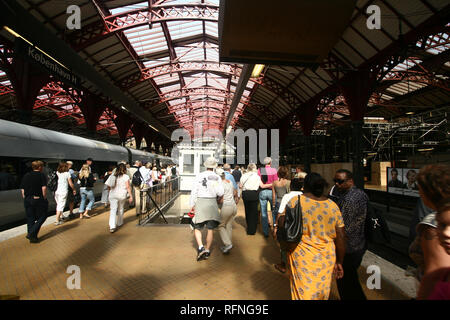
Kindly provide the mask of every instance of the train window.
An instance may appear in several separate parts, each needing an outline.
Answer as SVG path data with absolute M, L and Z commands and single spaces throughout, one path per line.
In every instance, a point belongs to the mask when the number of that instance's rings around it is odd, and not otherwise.
M 0 191 L 2 191 L 18 189 L 20 182 L 20 173 L 19 162 L 17 158 L 7 158 L 2 157 L 0 161 Z

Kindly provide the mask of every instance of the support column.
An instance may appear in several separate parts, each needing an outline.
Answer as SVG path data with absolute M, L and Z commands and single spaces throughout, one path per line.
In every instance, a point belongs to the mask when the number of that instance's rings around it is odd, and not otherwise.
M 311 156 L 312 158 L 311 149 L 311 135 L 316 117 L 317 108 L 318 100 L 312 100 L 305 104 L 303 108 L 299 111 L 297 115 L 300 121 L 302 129 L 304 136 L 304 154 L 303 160 L 304 170 L 307 174 L 311 172 Z
M 135 123 L 132 127 L 131 129 L 135 138 L 136 145 L 136 149 L 140 149 L 143 137 L 145 136 L 146 131 L 148 127 L 145 125 L 141 123 Z
M 81 96 L 81 100 L 79 104 L 79 107 L 83 114 L 84 118 L 86 122 L 86 126 L 89 137 L 95 138 L 97 131 L 97 125 L 101 116 L 106 109 L 106 105 L 104 101 L 97 96 L 87 92 L 84 92 Z
M 32 114 L 35 101 L 41 89 L 45 85 L 51 80 L 48 74 L 42 71 L 31 63 L 20 58 L 15 57 L 10 65 L 9 64 L 5 71 L 9 78 L 13 87 L 17 101 L 17 117 L 16 121 L 21 123 L 30 124 L 32 119 Z
M 355 185 L 363 190 L 364 187 L 364 177 L 363 154 L 363 139 L 362 128 L 364 121 L 364 116 L 367 110 L 367 105 L 370 97 L 373 91 L 373 86 L 375 83 L 378 70 L 372 70 L 366 69 L 353 72 L 347 76 L 345 81 L 341 81 L 339 85 L 344 96 L 350 112 L 350 116 L 352 121 L 351 125 L 351 129 L 353 156 L 353 173 Z
M 131 118 L 130 120 L 129 116 L 122 112 L 117 110 L 115 111 L 116 117 L 114 120 L 114 124 L 115 123 L 118 130 L 119 137 L 122 145 L 124 145 L 125 144 L 128 132 L 133 124 Z

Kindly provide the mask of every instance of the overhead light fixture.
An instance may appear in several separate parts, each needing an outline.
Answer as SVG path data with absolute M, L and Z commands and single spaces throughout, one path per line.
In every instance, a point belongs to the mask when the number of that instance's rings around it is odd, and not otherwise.
M 375 152 L 373 153 L 369 153 L 366 155 L 370 156 L 377 155 L 377 153 Z
M 251 78 L 258 78 L 263 70 L 265 66 L 266 65 L 260 64 L 256 64 L 254 67 L 253 72 L 252 70 Z
M 385 120 L 385 118 L 383 117 L 364 117 L 364 120 Z
M 416 112 L 407 112 L 406 115 L 412 115 Z
M 159 130 L 155 128 L 151 125 L 149 125 L 149 127 L 158 132 L 159 132 Z
M 128 111 L 123 105 L 121 107 L 123 110 Z
M 418 149 L 419 152 L 423 152 L 430 151 L 434 150 L 434 148 L 427 148 L 425 149 Z
M 66 69 L 69 70 L 67 67 L 60 62 L 44 51 L 19 34 L 13 30 L 6 26 L 3 26 L 4 29 L 15 37 L 23 40 L 29 44 L 31 46 L 32 46 L 54 61 Z

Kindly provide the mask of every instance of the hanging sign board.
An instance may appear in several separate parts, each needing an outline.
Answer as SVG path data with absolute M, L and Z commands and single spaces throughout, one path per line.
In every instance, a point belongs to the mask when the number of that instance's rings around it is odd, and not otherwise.
M 15 38 L 15 52 L 24 58 L 33 63 L 42 69 L 54 76 L 59 80 L 63 82 L 71 85 L 74 87 L 79 88 L 81 83 L 80 78 L 73 73 L 68 69 L 37 48 L 31 45 L 20 38 Z

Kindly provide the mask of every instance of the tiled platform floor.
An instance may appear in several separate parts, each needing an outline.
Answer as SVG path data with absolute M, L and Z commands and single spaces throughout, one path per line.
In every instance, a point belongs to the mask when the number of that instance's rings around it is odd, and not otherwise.
M 90 219 L 77 219 L 69 221 L 60 226 L 50 225 L 43 227 L 39 235 L 41 240 L 39 244 L 30 244 L 24 235 L 0 242 L 0 295 L 18 295 L 22 299 L 205 299 L 223 299 L 228 300 L 251 299 L 290 299 L 289 277 L 280 273 L 273 268 L 273 264 L 279 262 L 279 251 L 275 241 L 271 239 L 266 240 L 260 233 L 254 236 L 247 236 L 245 232 L 244 208 L 241 201 L 234 226 L 234 247 L 229 255 L 223 255 L 218 248 L 222 244 L 216 231 L 212 252 L 209 260 L 197 262 L 194 237 L 189 225 L 155 225 L 142 227 L 138 226 L 134 209 L 126 211 L 124 224 L 115 234 L 110 234 L 108 225 L 109 211 L 102 209 L 95 209 L 92 214 L 98 214 Z M 70 265 L 78 265 L 81 271 L 81 289 L 69 290 L 66 285 L 67 280 L 71 275 L 65 272 Z M 386 296 L 382 292 L 366 291 L 369 299 L 403 298 L 394 295 Z M 334 285 L 330 299 L 337 299 L 336 289 Z

